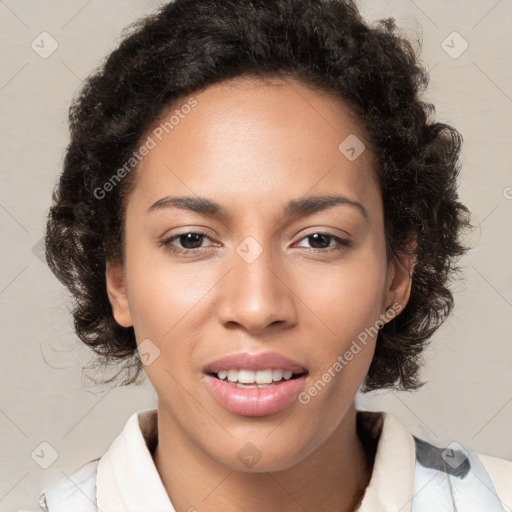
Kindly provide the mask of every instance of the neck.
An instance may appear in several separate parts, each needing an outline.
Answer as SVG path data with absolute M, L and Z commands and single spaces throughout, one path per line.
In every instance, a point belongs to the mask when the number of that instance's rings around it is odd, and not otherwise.
M 191 445 L 191 441 L 165 413 L 159 402 L 158 409 L 158 443 L 154 453 L 154 461 L 164 485 L 176 510 L 211 512 L 222 510 L 226 512 L 244 511 L 255 512 L 263 509 L 269 512 L 297 512 L 306 510 L 352 512 L 357 509 L 370 479 L 373 462 L 367 455 L 356 429 L 356 411 L 353 405 L 329 438 L 315 450 L 294 466 L 284 470 L 263 473 L 236 471 L 211 458 L 203 451 Z

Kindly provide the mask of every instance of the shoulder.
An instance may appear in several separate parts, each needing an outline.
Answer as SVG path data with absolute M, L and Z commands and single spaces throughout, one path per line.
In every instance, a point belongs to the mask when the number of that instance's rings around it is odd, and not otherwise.
M 127 455 L 135 451 L 136 455 L 145 454 L 151 459 L 148 447 L 156 444 L 156 409 L 151 409 L 133 413 L 128 420 L 123 430 L 113 442 L 105 454 L 84 464 L 71 474 L 66 474 L 41 493 L 39 500 L 40 509 L 45 512 L 98 512 L 101 508 L 105 511 L 113 509 L 102 506 L 101 498 L 105 499 L 106 494 L 109 500 L 111 492 L 117 485 L 117 476 L 123 471 L 132 474 L 137 465 Z
M 504 459 L 484 455 L 466 448 L 454 442 L 445 447 L 439 447 L 415 436 L 393 415 L 383 412 L 358 411 L 358 433 L 366 448 L 375 453 L 372 475 L 359 510 L 363 511 L 378 510 L 386 511 L 399 510 L 406 512 L 430 512 L 434 510 L 480 510 L 488 512 L 512 512 L 512 462 Z
M 473 451 L 454 442 L 444 448 L 435 446 L 421 439 L 414 437 L 416 448 L 416 457 L 414 490 L 413 511 L 424 512 L 434 502 L 448 510 L 463 510 L 510 511 L 512 506 L 510 486 L 512 479 L 512 463 L 504 459 L 487 456 Z
M 503 504 L 507 512 L 512 512 L 512 461 L 483 454 L 477 453 L 478 457 L 482 463 L 490 477 L 497 493 Z
M 96 499 L 96 475 L 99 458 L 90 461 L 83 465 L 70 475 L 66 475 L 41 494 L 39 500 L 39 507 L 45 512 L 68 512 L 71 510 L 80 510 L 80 512 L 97 512 Z

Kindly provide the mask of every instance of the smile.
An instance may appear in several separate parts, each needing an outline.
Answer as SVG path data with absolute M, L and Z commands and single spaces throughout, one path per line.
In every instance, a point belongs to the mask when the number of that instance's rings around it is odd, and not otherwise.
M 222 407 L 235 414 L 243 416 L 264 416 L 277 413 L 289 405 L 304 387 L 308 370 L 300 363 L 274 353 L 252 354 L 243 353 L 225 357 L 207 365 L 203 370 L 207 387 L 213 396 Z

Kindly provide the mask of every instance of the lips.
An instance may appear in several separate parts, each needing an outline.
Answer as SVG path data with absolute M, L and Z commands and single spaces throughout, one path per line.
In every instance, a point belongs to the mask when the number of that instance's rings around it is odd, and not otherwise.
M 304 387 L 308 371 L 303 364 L 275 353 L 252 354 L 244 353 L 227 356 L 206 365 L 203 370 L 206 384 L 211 393 L 221 406 L 233 413 L 242 416 L 264 416 L 276 413 L 291 404 L 296 396 Z M 239 381 L 252 382 L 257 379 L 266 383 L 243 384 Z M 229 382 L 230 378 L 239 382 Z M 258 379 L 258 375 L 266 378 Z M 272 373 L 272 379 L 268 378 Z

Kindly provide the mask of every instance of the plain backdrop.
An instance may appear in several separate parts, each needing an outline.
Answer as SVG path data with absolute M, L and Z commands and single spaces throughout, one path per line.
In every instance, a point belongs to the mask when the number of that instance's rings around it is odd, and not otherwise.
M 0 103 L 1 159 L 0 190 L 1 254 L 0 277 L 1 352 L 0 393 L 0 511 L 11 511 L 34 506 L 41 488 L 105 452 L 132 412 L 157 405 L 151 385 L 119 388 L 92 388 L 83 378 L 82 369 L 89 356 L 73 332 L 68 295 L 46 266 L 41 245 L 52 190 L 61 168 L 64 151 L 68 143 L 67 110 L 82 81 L 116 45 L 123 27 L 157 8 L 159 2 L 136 0 L 80 0 L 56 1 L 0 0 Z M 393 15 L 407 37 L 422 42 L 422 60 L 431 73 L 430 89 L 425 98 L 436 105 L 438 119 L 456 127 L 464 136 L 460 197 L 470 207 L 477 230 L 471 235 L 472 251 L 462 259 L 463 279 L 453 283 L 456 305 L 453 315 L 435 335 L 427 354 L 422 376 L 428 383 L 415 393 L 382 392 L 359 397 L 358 407 L 391 412 L 414 433 L 441 447 L 454 441 L 480 452 L 512 459 L 512 315 L 512 230 L 512 79 L 511 75 L 512 3 L 508 0 L 388 0 L 361 1 L 361 12 L 370 20 Z

